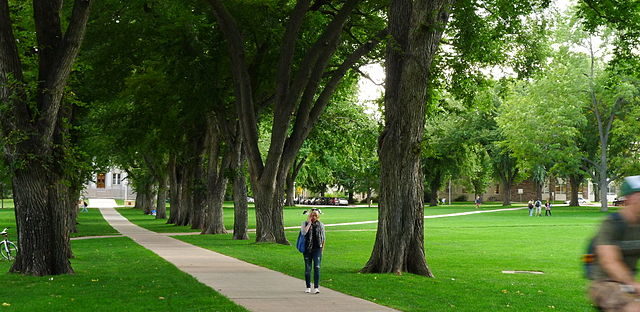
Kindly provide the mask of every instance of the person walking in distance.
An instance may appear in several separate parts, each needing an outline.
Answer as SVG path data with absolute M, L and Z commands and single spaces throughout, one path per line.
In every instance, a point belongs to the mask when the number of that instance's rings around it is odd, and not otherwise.
M 322 255 L 325 244 L 325 232 L 324 225 L 319 221 L 320 215 L 318 210 L 314 209 L 310 213 L 307 221 L 304 221 L 301 228 L 302 235 L 304 235 L 306 247 L 303 254 L 305 265 L 305 271 L 306 293 L 311 293 L 311 273 L 312 265 L 313 263 L 314 279 L 314 294 L 320 293 L 319 289 L 320 273 Z
M 602 311 L 640 311 L 640 282 L 635 278 L 637 264 L 640 254 L 640 176 L 632 176 L 624 179 L 619 191 L 624 198 L 624 207 L 616 213 L 611 213 L 602 223 L 597 234 L 592 241 L 593 253 L 588 261 L 587 277 L 592 280 L 588 293 L 594 304 Z
M 545 216 L 551 216 L 551 205 L 550 201 L 547 200 L 545 204 Z
M 529 216 L 533 216 L 533 210 L 534 206 L 533 204 L 533 200 L 531 200 L 528 202 Z

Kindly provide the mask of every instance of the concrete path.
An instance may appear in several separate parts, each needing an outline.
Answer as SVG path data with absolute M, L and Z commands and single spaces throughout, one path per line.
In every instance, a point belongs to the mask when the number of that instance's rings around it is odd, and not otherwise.
M 321 294 L 313 295 L 304 293 L 304 281 L 290 276 L 248 263 L 162 235 L 155 233 L 134 225 L 112 208 L 99 209 L 107 222 L 118 231 L 173 264 L 181 270 L 193 276 L 200 281 L 251 311 L 278 312 L 290 311 L 294 312 L 305 311 L 334 312 L 365 311 L 370 312 L 395 310 L 361 299 L 320 287 Z M 303 267 L 302 256 L 300 256 L 300 268 L 302 273 Z
M 117 207 L 117 204 L 114 199 L 88 199 L 88 208 L 110 208 Z

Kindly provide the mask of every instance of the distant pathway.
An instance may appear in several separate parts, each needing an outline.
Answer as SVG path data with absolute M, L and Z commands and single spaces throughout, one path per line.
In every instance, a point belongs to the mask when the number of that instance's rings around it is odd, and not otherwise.
M 474 214 L 495 212 L 508 211 L 527 209 L 529 207 L 516 207 L 512 208 L 504 208 L 489 210 L 477 210 L 465 212 L 447 214 L 437 215 L 424 216 L 424 219 L 441 218 L 446 217 L 450 217 L 468 215 Z M 324 224 L 325 227 L 340 226 L 356 225 L 367 224 L 378 223 L 378 219 L 373 221 L 366 221 L 354 222 L 342 223 L 328 224 Z M 296 229 L 301 227 L 299 226 L 295 226 L 291 227 L 285 227 L 285 229 Z
M 529 208 L 527 207 L 516 207 L 512 208 L 504 208 L 488 210 L 477 210 L 465 212 L 447 214 L 437 215 L 424 216 L 424 219 L 428 219 L 450 217 L 469 215 L 475 214 L 497 212 L 508 211 L 521 210 Z M 324 224 L 325 227 L 330 227 L 345 226 L 354 225 L 371 224 L 378 223 L 378 220 L 371 221 L 367 221 L 351 222 L 344 223 Z M 199 235 L 201 232 L 180 232 L 176 233 L 157 233 L 159 234 L 169 236 Z M 285 227 L 285 230 L 298 229 L 301 227 L 299 226 L 292 226 L 288 227 Z M 255 232 L 255 229 L 248 229 L 249 232 Z M 228 230 L 228 232 L 232 233 L 232 230 Z
M 204 284 L 226 296 L 233 301 L 251 311 L 266 312 L 282 312 L 317 311 L 324 312 L 397 311 L 390 308 L 321 287 L 321 294 L 313 295 L 304 293 L 304 281 L 284 274 L 251 264 L 202 248 L 181 241 L 176 239 L 147 230 L 133 224 L 112 208 L 101 208 L 101 212 L 108 223 L 122 234 L 129 237 L 142 246 L 154 252 L 183 271 L 193 276 Z M 300 255 L 301 272 L 303 262 Z

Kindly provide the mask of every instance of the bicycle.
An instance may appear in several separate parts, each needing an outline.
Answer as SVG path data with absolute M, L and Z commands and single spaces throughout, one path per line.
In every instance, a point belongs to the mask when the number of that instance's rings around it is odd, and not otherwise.
M 18 249 L 16 245 L 12 242 L 8 240 L 8 231 L 7 233 L 8 228 L 4 228 L 4 229 L 0 234 L 4 237 L 2 241 L 0 241 L 0 254 L 4 258 L 10 261 L 14 259 L 17 255 L 18 253 Z

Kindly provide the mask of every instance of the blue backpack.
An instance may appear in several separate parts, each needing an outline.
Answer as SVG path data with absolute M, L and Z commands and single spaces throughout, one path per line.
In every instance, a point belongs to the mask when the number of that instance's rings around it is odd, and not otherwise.
M 595 260 L 596 257 L 595 252 L 595 236 L 590 241 L 588 245 L 586 253 L 582 257 L 585 278 L 592 279 L 591 275 L 592 273 Z M 615 226 L 615 231 L 614 236 L 621 239 L 624 235 L 626 224 L 623 218 L 620 214 L 616 212 L 617 213 L 611 213 L 610 216 L 614 222 Z
M 299 235 L 297 239 L 296 246 L 299 252 L 303 253 L 306 251 L 306 247 L 305 234 L 304 236 L 300 230 Z

